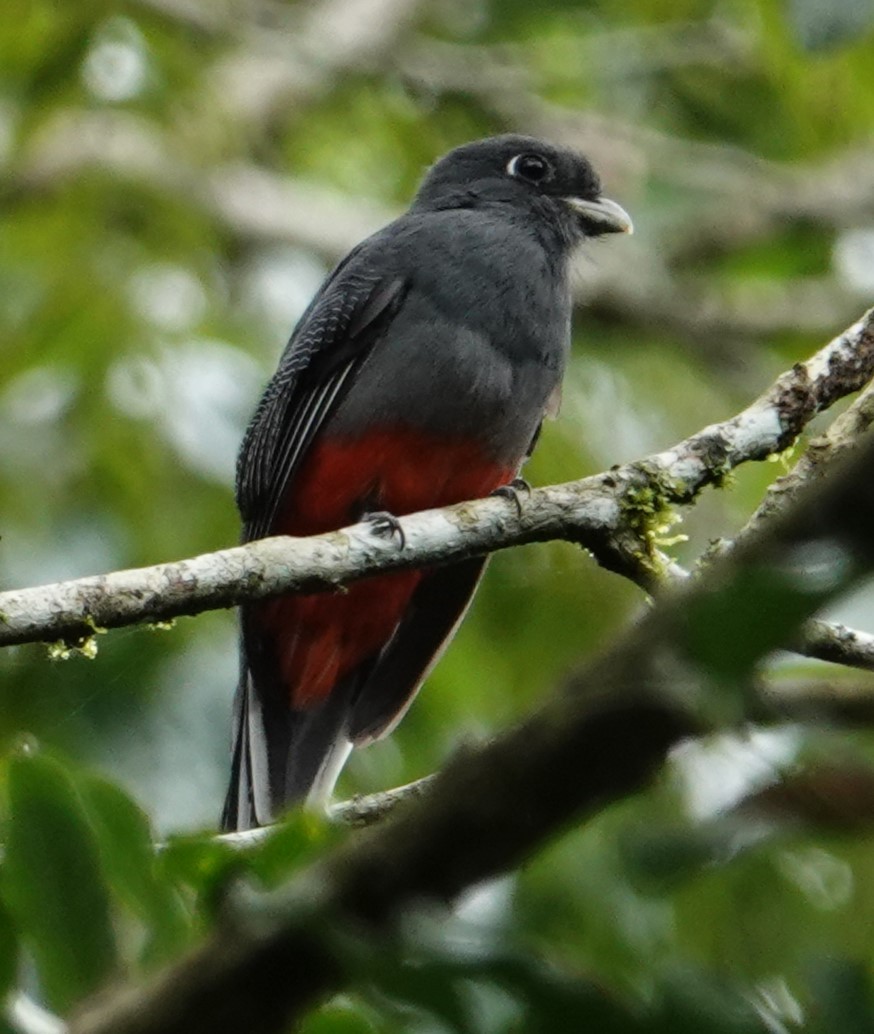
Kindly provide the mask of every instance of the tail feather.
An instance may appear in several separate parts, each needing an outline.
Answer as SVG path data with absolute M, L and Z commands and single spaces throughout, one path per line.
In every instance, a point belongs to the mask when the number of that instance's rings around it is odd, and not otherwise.
M 351 746 L 347 731 L 348 719 L 358 680 L 354 673 L 339 683 L 322 705 L 305 710 L 294 710 L 283 704 L 265 708 L 264 696 L 256 692 L 250 671 L 244 668 L 238 685 L 235 703 L 231 778 L 222 814 L 222 828 L 226 831 L 243 830 L 272 823 L 287 807 L 304 801 L 317 807 L 328 799 Z M 279 700 L 283 694 L 271 694 L 270 698 Z
M 280 804 L 284 806 L 303 801 L 312 806 L 323 806 L 330 797 L 335 783 L 352 747 L 348 734 L 348 719 L 358 682 L 357 673 L 352 673 L 336 685 L 322 705 L 303 711 L 287 711 L 288 744 Z
M 258 719 L 257 698 L 253 690 L 250 673 L 244 667 L 236 692 L 234 708 L 231 776 L 221 818 L 221 827 L 225 832 L 248 829 L 270 821 L 269 779 L 265 765 L 266 755 L 256 747 L 253 754 L 252 736 L 263 726 Z

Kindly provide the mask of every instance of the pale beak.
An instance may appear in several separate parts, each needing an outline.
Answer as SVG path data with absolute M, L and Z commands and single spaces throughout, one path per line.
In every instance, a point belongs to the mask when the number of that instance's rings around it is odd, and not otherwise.
M 565 197 L 564 201 L 578 216 L 590 234 L 595 235 L 610 233 L 633 233 L 633 225 L 630 216 L 618 203 L 607 198 L 587 199 L 576 197 Z

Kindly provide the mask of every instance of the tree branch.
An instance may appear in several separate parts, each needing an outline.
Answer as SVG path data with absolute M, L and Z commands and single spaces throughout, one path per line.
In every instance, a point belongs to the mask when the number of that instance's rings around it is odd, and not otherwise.
M 668 506 L 690 503 L 706 485 L 719 484 L 735 465 L 783 451 L 818 412 L 863 386 L 874 372 L 874 314 L 874 309 L 809 359 L 786 372 L 748 408 L 727 421 L 710 426 L 668 450 L 583 480 L 531 491 L 518 508 L 513 501 L 491 498 L 407 516 L 400 520 L 406 546 L 399 550 L 395 539 L 380 538 L 367 523 L 307 539 L 272 538 L 186 560 L 0 594 L 0 646 L 35 641 L 91 642 L 96 631 L 147 621 L 160 621 L 284 593 L 330 591 L 349 581 L 379 572 L 454 561 L 529 542 L 562 538 L 588 547 L 602 565 L 650 587 L 658 584 L 661 560 L 655 549 L 655 538 Z
M 825 722 L 838 726 L 870 729 L 874 723 L 874 680 L 834 678 L 799 682 L 782 680 L 760 686 L 759 691 L 762 704 L 761 713 L 755 720 L 767 723 L 775 720 L 783 722 Z
M 801 639 L 792 647 L 798 652 L 812 658 L 853 667 L 874 672 L 874 635 L 859 631 L 840 624 L 830 623 L 818 620 L 811 620 L 803 626 Z
M 761 724 L 824 720 L 842 726 L 869 728 L 874 724 L 874 685 L 870 682 L 848 682 L 839 679 L 775 684 L 764 681 L 757 689 L 760 706 L 751 706 L 749 719 Z M 866 636 L 840 625 L 811 620 L 804 627 L 811 631 L 802 639 L 806 655 L 874 671 L 874 636 Z M 341 825 L 364 827 L 383 821 L 399 806 L 424 794 L 436 779 L 436 773 L 398 787 L 352 798 L 332 804 L 328 812 L 329 820 Z M 271 836 L 278 826 L 268 825 L 247 830 L 218 834 L 215 840 L 241 850 L 255 846 Z M 850 642 L 846 651 L 835 645 L 842 635 Z M 820 653 L 810 652 L 817 649 L 816 633 L 821 636 Z

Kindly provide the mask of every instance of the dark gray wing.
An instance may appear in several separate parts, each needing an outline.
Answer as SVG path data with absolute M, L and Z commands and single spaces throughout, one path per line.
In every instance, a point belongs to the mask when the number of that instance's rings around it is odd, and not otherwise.
M 333 274 L 307 309 L 287 346 L 246 433 L 237 464 L 237 502 L 243 521 L 244 542 L 271 534 L 278 509 L 308 448 L 353 381 L 356 373 L 400 306 L 406 288 L 403 280 L 368 271 L 348 271 L 352 254 Z M 242 609 L 241 672 L 234 705 L 232 772 L 222 820 L 224 829 L 246 828 L 270 820 L 275 802 L 284 795 L 283 784 L 291 733 L 289 710 L 268 658 L 263 655 L 257 632 L 251 630 L 245 605 Z
M 279 506 L 301 460 L 321 426 L 350 387 L 356 371 L 400 305 L 405 288 L 404 280 L 370 272 L 343 273 L 344 263 L 324 286 L 300 321 L 281 358 L 276 374 L 270 381 L 246 433 L 237 463 L 237 502 L 244 524 L 244 542 L 269 535 Z

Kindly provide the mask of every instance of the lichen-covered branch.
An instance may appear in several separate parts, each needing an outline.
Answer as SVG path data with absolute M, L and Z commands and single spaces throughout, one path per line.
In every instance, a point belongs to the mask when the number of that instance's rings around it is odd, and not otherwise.
M 307 539 L 273 538 L 185 560 L 0 594 L 0 646 L 33 641 L 60 641 L 75 645 L 90 642 L 99 629 L 166 620 L 282 593 L 331 591 L 347 582 L 375 572 L 449 562 L 529 542 L 563 539 L 581 543 L 606 567 L 646 585 L 658 585 L 661 562 L 654 544 L 670 506 L 690 503 L 705 486 L 718 483 L 738 464 L 784 451 L 816 413 L 863 386 L 874 373 L 874 309 L 804 363 L 798 363 L 748 408 L 729 420 L 708 427 L 666 451 L 589 478 L 531 491 L 518 506 L 513 500 L 491 498 L 406 516 L 401 521 L 405 545 L 380 536 L 366 523 Z
M 806 623 L 797 642 L 793 644 L 793 649 L 808 657 L 874 672 L 874 635 L 856 630 L 843 625 L 813 619 Z

